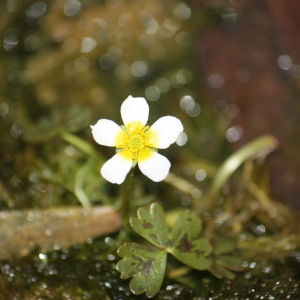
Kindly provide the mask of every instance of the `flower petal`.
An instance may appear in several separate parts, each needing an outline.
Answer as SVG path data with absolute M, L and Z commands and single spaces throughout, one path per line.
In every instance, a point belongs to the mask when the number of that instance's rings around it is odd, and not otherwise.
M 168 148 L 171 144 L 175 142 L 179 135 L 183 130 L 183 126 L 180 120 L 175 117 L 170 116 L 166 116 L 159 119 L 150 127 L 149 131 L 153 131 L 156 133 L 157 137 L 157 143 L 156 148 L 163 149 Z
M 152 151 L 153 153 L 150 158 L 146 160 L 138 161 L 138 164 L 140 169 L 143 174 L 155 182 L 158 182 L 164 180 L 168 174 L 171 165 L 168 159 L 165 157 L 156 152 Z
M 108 181 L 112 183 L 120 184 L 124 181 L 126 176 L 130 170 L 132 166 L 132 160 L 125 159 L 125 158 L 120 155 L 120 153 L 117 153 L 102 166 L 101 171 L 101 175 Z
M 145 126 L 148 120 L 149 112 L 149 107 L 145 99 L 141 97 L 137 97 L 135 98 L 131 96 L 130 96 L 122 103 L 121 108 L 121 116 L 125 126 L 130 123 L 133 122 L 138 122 Z
M 104 119 L 100 119 L 94 126 L 90 126 L 92 130 L 93 137 L 98 144 L 106 146 L 116 146 L 116 139 L 118 135 L 122 131 L 121 127 L 114 122 L 110 120 Z

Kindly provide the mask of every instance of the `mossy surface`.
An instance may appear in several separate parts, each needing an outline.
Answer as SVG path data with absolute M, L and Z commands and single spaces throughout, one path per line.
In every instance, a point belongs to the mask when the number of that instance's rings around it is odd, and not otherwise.
M 71 247 L 71 248 L 50 253 L 39 253 L 38 249 L 29 256 L 12 261 L 1 261 L 0 266 L 0 299 L 14 300 L 81 299 L 114 299 L 119 300 L 124 299 L 147 299 L 145 295 L 134 296 L 129 289 L 127 280 L 121 280 L 120 275 L 115 269 L 115 265 L 119 258 L 115 255 L 114 246 L 107 246 L 107 242 L 111 243 L 112 238 L 96 239 L 91 242 Z M 217 279 L 207 272 L 194 271 L 185 277 L 178 278 L 178 280 L 165 278 L 162 288 L 153 299 L 159 300 L 186 299 L 204 300 L 209 299 L 236 299 L 240 300 L 253 299 L 274 299 L 278 300 L 293 299 L 299 299 L 300 295 L 299 275 L 300 277 L 300 254 L 296 253 L 282 261 L 269 261 L 265 260 L 258 263 L 253 262 L 245 265 L 245 271 L 237 274 L 234 280 Z

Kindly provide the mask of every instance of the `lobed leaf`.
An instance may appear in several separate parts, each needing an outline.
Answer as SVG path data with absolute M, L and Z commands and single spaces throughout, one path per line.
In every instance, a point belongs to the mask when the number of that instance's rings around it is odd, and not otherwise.
M 163 208 L 157 203 L 152 203 L 149 211 L 145 208 L 139 208 L 137 212 L 137 217 L 132 217 L 130 220 L 130 224 L 134 231 L 140 235 L 152 244 L 158 247 L 165 247 L 168 242 L 168 229 L 166 223 L 164 212 Z
M 184 211 L 178 218 L 175 224 L 171 233 L 171 237 L 172 245 L 168 248 L 168 252 L 173 254 L 177 259 L 189 266 L 195 269 L 199 270 L 203 270 L 207 269 L 211 266 L 212 260 L 209 256 L 212 252 L 212 247 L 210 243 L 207 239 L 198 237 L 202 229 L 202 223 L 200 218 L 194 214 L 189 211 Z
M 195 238 L 201 233 L 202 229 L 202 222 L 200 218 L 194 214 L 187 210 L 187 211 L 182 212 L 177 219 L 171 233 L 171 239 L 174 241 L 180 239 L 185 235 L 183 234 L 187 234 L 189 239 L 193 239 Z
M 165 272 L 166 264 L 167 252 L 154 246 L 131 243 L 126 243 L 118 249 L 118 255 L 123 258 L 117 264 L 116 268 L 121 274 L 121 278 L 124 279 L 133 278 L 130 282 L 129 286 L 132 292 L 138 295 L 145 292 L 146 296 L 150 298 L 154 296 L 159 290 L 162 284 Z

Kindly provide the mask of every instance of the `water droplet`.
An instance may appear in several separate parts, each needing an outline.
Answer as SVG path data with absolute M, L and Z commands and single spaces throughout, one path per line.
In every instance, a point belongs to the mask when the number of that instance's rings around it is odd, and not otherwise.
M 146 98 L 151 101 L 155 101 L 159 99 L 160 95 L 160 93 L 159 89 L 155 86 L 150 86 L 146 88 L 145 94 Z
M 79 50 L 83 53 L 87 53 L 92 51 L 96 48 L 97 44 L 97 41 L 94 39 L 90 37 L 84 37 L 82 40 L 81 45 L 81 49 Z
M 27 9 L 26 13 L 27 17 L 27 21 L 29 25 L 35 25 L 40 19 L 46 11 L 47 9 L 47 4 L 41 1 L 38 1 L 34 3 Z
M 123 55 L 123 52 L 121 48 L 117 46 L 112 46 L 108 48 L 108 53 L 113 56 L 115 60 L 119 60 Z
M 16 139 L 20 137 L 23 133 L 23 130 L 21 126 L 20 122 L 17 121 L 12 124 L 10 132 L 12 137 L 16 138 Z
M 132 64 L 131 69 L 132 75 L 136 77 L 142 77 L 146 75 L 148 71 L 148 67 L 147 67 L 146 63 L 145 63 L 141 61 L 137 61 Z
M 115 256 L 113 254 L 109 254 L 108 253 L 107 258 L 109 261 L 114 261 L 115 260 Z
M 298 79 L 300 79 L 300 65 L 296 64 L 293 64 L 290 69 L 290 72 L 293 78 Z
M 129 66 L 126 64 L 119 64 L 115 69 L 115 75 L 118 79 L 123 80 L 124 80 L 128 79 L 131 75 L 131 73 L 130 66 Z
M 195 117 L 199 115 L 201 111 L 201 108 L 199 104 L 197 103 L 193 103 L 189 104 L 186 108 L 186 111 L 189 116 L 191 117 Z
M 185 20 L 190 18 L 191 16 L 191 9 L 188 5 L 184 3 L 179 3 L 181 4 L 176 5 L 174 9 L 174 15 L 179 19 Z
M 64 5 L 63 10 L 64 14 L 68 17 L 73 17 L 77 15 L 80 12 L 81 8 L 81 3 L 77 0 L 67 0 Z
M 7 7 L 7 11 L 12 12 L 17 10 L 18 9 L 18 5 L 16 0 L 8 0 L 7 2 L 6 9 Z
M 114 66 L 115 62 L 115 60 L 113 56 L 109 54 L 105 54 L 101 56 L 99 60 L 99 64 L 101 68 L 105 70 L 110 69 Z
M 51 236 L 53 232 L 52 231 L 52 230 L 48 228 L 48 229 L 45 230 L 45 234 L 48 236 Z
M 162 94 L 163 93 L 167 92 L 170 88 L 170 83 L 168 79 L 164 78 L 160 78 L 156 81 L 155 85 L 159 90 Z
M 74 63 L 73 61 L 71 61 L 67 62 L 64 66 L 64 71 L 66 75 L 70 77 L 76 75 L 76 73 L 77 73 L 75 68 Z
M 232 23 L 237 21 L 237 11 L 236 13 L 235 9 L 231 8 L 226 8 L 222 10 L 221 15 L 222 18 L 225 22 Z
M 40 254 L 38 255 L 41 260 L 47 260 L 47 258 L 48 258 L 46 254 L 42 253 L 38 253 Z
M 227 113 L 229 117 L 229 118 L 233 119 L 237 117 L 238 117 L 238 116 L 240 112 L 240 110 L 238 106 L 234 104 L 229 104 L 231 105 L 228 105 Z
M 123 0 L 106 0 L 106 6 L 112 7 L 116 7 L 120 5 L 122 1 Z
M 80 58 L 76 58 L 74 62 L 74 67 L 77 72 L 82 72 L 88 69 L 89 65 L 89 60 L 87 58 L 83 57 L 78 57 Z
M 113 246 L 115 242 L 114 239 L 113 239 L 110 237 L 106 237 L 105 239 L 105 243 L 109 246 Z
M 9 111 L 9 107 L 7 103 L 1 103 L 0 106 L 0 116 L 4 117 L 5 116 L 7 115 Z
M 176 143 L 178 146 L 182 146 L 186 144 L 188 140 L 188 137 L 186 133 L 185 132 L 181 132 L 178 137 L 176 141 Z
M 264 225 L 258 225 L 256 228 L 258 233 L 262 234 L 265 233 L 266 229 Z
M 234 126 L 230 128 L 226 131 L 226 139 L 230 142 L 235 142 L 242 138 L 243 134 L 243 131 L 241 127 L 239 126 Z
M 196 170 L 195 171 L 195 166 L 191 164 L 186 164 L 185 166 L 184 164 L 183 171 L 187 176 L 189 176 L 194 175 Z
M 11 84 L 15 85 L 19 83 L 20 82 L 21 72 L 17 70 L 15 70 L 11 72 L 10 73 L 8 77 L 9 80 Z
M 151 48 L 155 43 L 155 37 L 154 39 L 153 35 L 148 34 L 144 33 L 140 36 L 139 41 L 139 45 L 144 48 Z
M 202 191 L 200 189 L 196 188 L 191 191 L 191 196 L 195 199 L 199 199 L 202 195 Z
M 131 21 L 132 15 L 133 14 L 127 13 L 123 13 L 123 15 L 122 13 L 118 19 L 118 24 L 120 27 L 124 27 L 125 29 L 129 24 L 130 19 Z
M 280 55 L 277 60 L 278 66 L 283 70 L 289 70 L 291 68 L 292 64 L 292 60 L 290 56 L 283 54 L 285 55 Z
M 10 35 L 5 36 L 3 43 L 3 46 L 6 51 L 10 51 L 14 49 L 17 46 L 18 42 L 18 37 L 15 35 L 12 34 Z
M 148 22 L 147 27 L 145 31 L 148 34 L 154 34 L 159 28 L 159 26 L 156 20 L 152 19 L 151 19 L 149 23 Z
M 213 74 L 209 76 L 208 80 L 208 84 L 211 88 L 215 89 L 219 89 L 224 85 L 225 81 L 223 77 L 219 74 Z
M 190 205 L 192 201 L 190 197 L 188 196 L 182 196 L 180 199 L 180 201 L 181 205 L 185 206 L 189 206 Z
M 40 38 L 36 36 L 30 36 L 26 38 L 24 42 L 24 46 L 27 51 L 32 52 L 30 51 L 35 51 L 39 46 L 40 42 Z
M 186 110 L 189 105 L 193 105 L 195 102 L 193 97 L 189 95 L 187 95 L 183 96 L 180 100 L 180 106 L 185 112 Z
M 198 169 L 195 174 L 195 178 L 199 181 L 203 181 L 206 177 L 206 173 L 205 170 L 201 169 Z

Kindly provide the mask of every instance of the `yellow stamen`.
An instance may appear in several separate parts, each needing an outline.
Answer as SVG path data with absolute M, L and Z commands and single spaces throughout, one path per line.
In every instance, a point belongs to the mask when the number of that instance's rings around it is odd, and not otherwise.
M 157 135 L 153 130 L 149 130 L 149 126 L 143 127 L 143 124 L 137 121 L 135 121 L 126 125 L 126 131 L 120 131 L 116 138 L 115 144 L 117 149 L 121 150 L 119 153 L 125 158 L 129 160 L 147 160 L 153 155 L 153 151 L 149 148 L 156 148 L 158 144 L 158 139 Z

